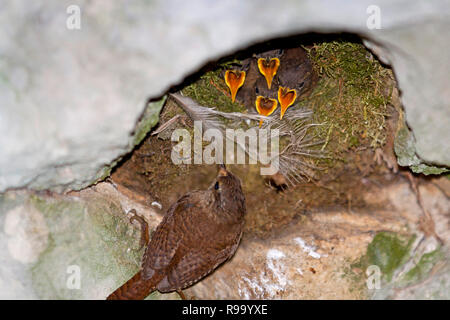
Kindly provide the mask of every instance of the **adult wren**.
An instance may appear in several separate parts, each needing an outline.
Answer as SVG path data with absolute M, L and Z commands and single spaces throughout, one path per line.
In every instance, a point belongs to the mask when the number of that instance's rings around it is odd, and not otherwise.
M 224 165 L 220 165 L 217 177 L 210 187 L 206 190 L 189 192 L 177 200 L 168 210 L 162 221 L 156 229 L 146 248 L 140 271 L 124 284 L 108 296 L 107 300 L 116 300 L 143 299 L 155 290 L 165 293 L 173 291 L 181 292 L 181 290 L 192 285 L 213 271 L 221 264 L 233 256 L 239 244 L 243 229 L 246 210 L 245 199 L 239 179 L 226 169 Z

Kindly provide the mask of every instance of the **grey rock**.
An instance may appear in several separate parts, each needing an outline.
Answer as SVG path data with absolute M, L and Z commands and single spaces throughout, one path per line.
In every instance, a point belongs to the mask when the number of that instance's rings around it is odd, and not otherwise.
M 433 174 L 439 174 L 444 173 L 449 171 L 450 169 L 442 167 L 428 165 L 421 160 L 416 154 L 415 144 L 415 140 L 413 134 L 409 129 L 403 117 L 398 121 L 398 126 L 395 138 L 394 148 L 397 159 L 398 164 L 402 166 L 409 167 L 413 172 L 418 173 L 422 173 L 426 175 Z
M 66 12 L 74 2 L 56 0 L 30 1 L 0 1 L 0 132 L 0 192 L 12 188 L 52 189 L 59 191 L 82 188 L 106 176 L 114 163 L 131 149 L 137 139 L 133 133 L 142 131 L 135 127 L 144 111 L 147 99 L 160 97 L 171 86 L 178 83 L 207 62 L 257 42 L 280 36 L 309 32 L 355 32 L 378 47 L 378 54 L 393 67 L 400 89 L 408 123 L 414 134 L 414 153 L 425 163 L 450 167 L 450 128 L 447 123 L 450 116 L 450 63 L 450 1 L 381 0 L 377 2 L 381 16 L 381 29 L 368 30 L 367 23 L 372 13 L 367 11 L 373 0 L 335 1 L 272 1 L 268 2 L 235 0 L 215 2 L 204 0 L 191 1 L 141 0 L 132 2 L 76 1 L 81 11 L 80 29 L 68 29 L 75 20 L 73 11 Z M 161 104 L 151 104 L 152 115 L 158 114 Z M 158 119 L 152 116 L 151 125 L 143 126 L 148 130 Z
M 6 213 L 0 215 L 0 245 L 2 249 L 0 256 L 0 299 L 37 299 L 96 299 L 103 298 L 114 288 L 118 286 L 138 269 L 142 251 L 139 247 L 139 229 L 135 229 L 126 221 L 126 217 L 117 201 L 111 201 L 103 197 L 92 198 L 87 201 L 75 198 L 67 199 L 51 199 L 25 195 L 7 194 L 0 201 L 0 212 Z M 117 241 L 119 235 L 124 239 Z
M 135 203 L 130 203 L 115 190 L 113 186 L 107 183 L 101 183 L 95 188 L 90 188 L 72 195 L 51 197 L 14 191 L 8 192 L 0 196 L 0 299 L 104 299 L 114 290 L 130 278 L 139 270 L 144 248 L 141 242 L 141 231 L 139 226 L 131 223 L 125 212 L 129 211 L 129 207 L 137 208 L 139 215 L 145 216 L 152 231 L 162 219 L 148 208 L 144 209 Z M 177 299 L 177 294 L 163 295 L 156 292 L 147 299 Z

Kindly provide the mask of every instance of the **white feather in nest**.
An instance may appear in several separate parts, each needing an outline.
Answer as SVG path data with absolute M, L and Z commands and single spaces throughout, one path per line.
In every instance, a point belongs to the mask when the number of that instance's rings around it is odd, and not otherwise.
M 221 131 L 223 136 L 230 141 L 231 141 L 228 137 L 225 133 L 226 128 L 221 118 L 227 118 L 236 121 L 253 120 L 258 121 L 261 119 L 267 119 L 267 117 L 255 114 L 245 114 L 237 112 L 223 112 L 215 110 L 216 109 L 202 106 L 190 98 L 177 93 L 169 94 L 183 109 L 193 121 L 201 121 L 204 130 L 213 129 L 217 129 Z M 249 153 L 247 145 L 242 144 L 235 140 L 231 142 L 234 143 L 246 153 L 251 158 L 256 162 L 257 160 L 253 155 Z
M 313 164 L 312 159 L 323 159 L 328 158 L 327 153 L 321 149 L 313 148 L 324 144 L 325 140 L 319 140 L 316 135 L 312 132 L 312 128 L 322 124 L 316 124 L 312 122 L 312 118 L 313 112 L 303 107 L 291 108 L 288 113 L 280 120 L 278 111 L 263 124 L 263 128 L 274 129 L 278 129 L 280 137 L 287 137 L 289 141 L 288 145 L 283 148 L 279 153 L 279 172 L 293 185 L 304 181 L 305 179 L 310 180 L 314 178 L 314 171 L 323 169 Z
M 183 109 L 193 121 L 201 121 L 204 131 L 211 128 L 217 129 L 224 133 L 226 128 L 221 118 L 226 118 L 236 121 L 255 120 L 255 129 L 259 130 L 257 124 L 261 118 L 264 120 L 262 129 L 278 129 L 280 138 L 285 136 L 290 140 L 288 145 L 279 153 L 279 172 L 293 185 L 305 180 L 305 178 L 309 180 L 313 178 L 313 171 L 322 169 L 313 164 L 311 158 L 327 158 L 326 153 L 319 149 L 311 149 L 314 147 L 322 144 L 326 141 L 320 140 L 311 132 L 312 127 L 320 125 L 312 123 L 312 111 L 302 108 L 290 108 L 289 113 L 280 121 L 278 111 L 270 117 L 263 116 L 256 114 L 245 114 L 237 112 L 223 112 L 210 108 L 202 106 L 190 98 L 177 93 L 170 95 Z M 241 144 L 234 140 L 232 141 L 248 154 L 247 155 L 255 160 L 253 155 L 248 152 L 248 145 Z
M 220 118 L 223 117 L 229 119 L 241 121 L 244 120 L 254 120 L 267 119 L 267 117 L 255 114 L 245 114 L 237 112 L 224 112 L 218 111 L 213 108 L 210 108 L 202 106 L 190 98 L 177 93 L 173 94 L 169 94 L 185 111 L 190 117 L 194 121 L 200 121 L 203 123 L 204 129 L 214 128 L 223 130 L 224 126 Z

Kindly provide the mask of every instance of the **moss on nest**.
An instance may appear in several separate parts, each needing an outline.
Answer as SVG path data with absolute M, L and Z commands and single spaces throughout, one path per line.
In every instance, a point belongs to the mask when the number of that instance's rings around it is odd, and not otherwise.
M 383 67 L 361 43 L 357 43 L 335 40 L 337 41 L 317 43 L 307 49 L 315 69 L 321 77 L 314 91 L 304 103 L 313 109 L 315 122 L 324 124 L 315 128 L 317 135 L 326 141 L 324 148 L 331 154 L 333 159 L 337 159 L 342 157 L 343 152 L 360 149 L 371 148 L 375 149 L 383 145 L 386 138 L 385 119 L 393 88 L 392 74 L 390 70 Z
M 316 71 L 321 77 L 311 95 L 298 103 L 314 110 L 313 122 L 323 124 L 315 128 L 314 134 L 320 139 L 325 141 L 324 145 L 318 147 L 328 154 L 330 158 L 314 161 L 319 162 L 321 166 L 332 167 L 337 159 L 345 159 L 345 152 L 353 150 L 375 149 L 384 145 L 386 138 L 385 118 L 388 114 L 387 107 L 390 101 L 394 83 L 392 73 L 389 69 L 384 68 L 376 58 L 360 43 L 341 40 L 316 42 L 311 46 L 305 47 Z M 235 111 L 246 112 L 246 108 L 238 102 L 232 103 L 230 99 L 228 89 L 223 78 L 223 70 L 238 61 L 232 59 L 218 65 L 216 69 L 205 73 L 196 81 L 185 87 L 181 92 L 194 99 L 202 105 L 216 108 L 221 111 L 230 112 Z
M 227 112 L 241 112 L 245 113 L 246 109 L 243 105 L 236 101 L 233 103 L 230 98 L 229 90 L 223 78 L 223 70 L 230 64 L 236 62 L 234 61 L 233 61 L 219 65 L 217 69 L 205 73 L 195 82 L 194 82 L 182 89 L 183 94 L 190 97 L 203 106 L 213 107 L 220 111 Z

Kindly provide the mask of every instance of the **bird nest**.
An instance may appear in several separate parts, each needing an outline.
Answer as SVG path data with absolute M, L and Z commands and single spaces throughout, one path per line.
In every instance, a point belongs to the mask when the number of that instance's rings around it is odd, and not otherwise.
M 383 66 L 363 45 L 360 40 L 352 37 L 342 36 L 343 37 L 312 38 L 289 41 L 290 44 L 295 43 L 304 49 L 315 73 L 320 76 L 313 84 L 309 95 L 297 97 L 296 102 L 289 108 L 281 121 L 277 121 L 280 113 L 278 107 L 268 119 L 273 127 L 279 127 L 286 131 L 281 142 L 287 148 L 282 155 L 285 170 L 283 174 L 298 172 L 290 180 L 295 181 L 301 177 L 310 179 L 320 174 L 320 168 L 332 169 L 335 165 L 352 162 L 350 154 L 379 149 L 386 143 L 386 118 L 390 117 L 389 107 L 395 83 L 391 70 Z M 244 86 L 237 92 L 236 101 L 232 102 L 230 91 L 224 78 L 225 71 L 247 64 L 248 57 L 257 56 L 257 51 L 248 50 L 226 58 L 202 71 L 198 78 L 183 88 L 182 93 L 202 105 L 223 112 L 238 112 L 246 114 L 257 114 L 253 95 L 250 100 L 245 99 L 246 92 L 251 92 Z M 266 83 L 263 76 L 257 81 L 251 80 L 252 86 Z M 290 152 L 303 156 L 303 160 L 292 159 Z M 297 116 L 309 110 L 308 116 L 298 121 Z M 237 126 L 232 120 L 227 120 L 228 125 Z M 297 150 L 294 145 L 304 146 Z M 241 121 L 241 126 L 246 127 L 246 123 Z M 247 74 L 247 79 L 252 78 L 251 74 Z M 302 126 L 308 129 L 305 133 Z M 298 141 L 301 136 L 303 142 Z M 239 99 L 240 94 L 245 96 Z M 296 141 L 293 145 L 291 139 Z M 294 169 L 298 164 L 299 168 Z

